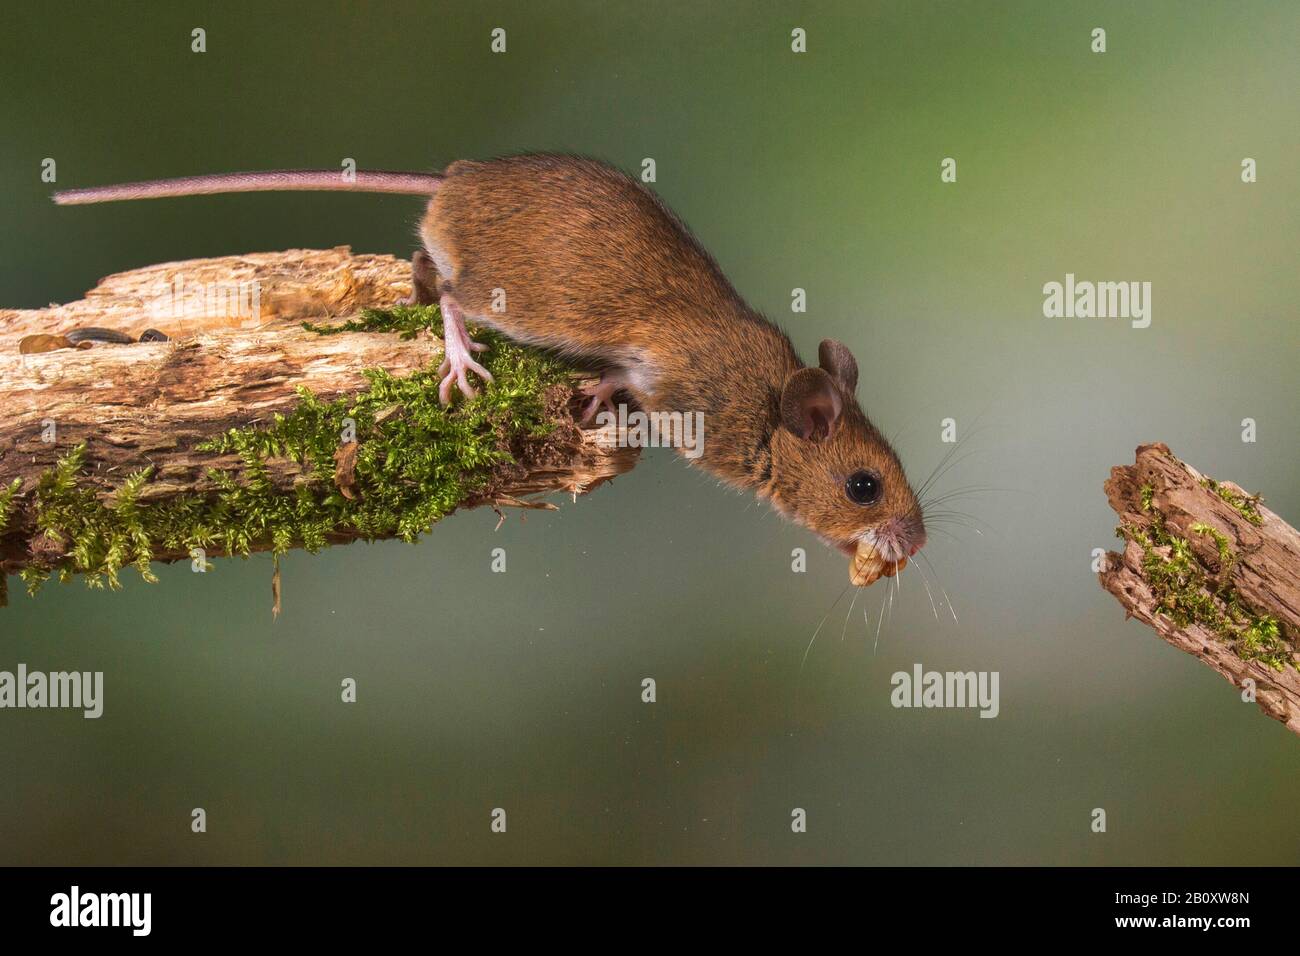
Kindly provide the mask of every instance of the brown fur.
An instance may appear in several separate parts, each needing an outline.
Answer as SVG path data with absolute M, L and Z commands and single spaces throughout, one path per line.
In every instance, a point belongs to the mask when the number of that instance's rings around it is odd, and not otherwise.
M 544 347 L 617 372 L 626 391 L 646 411 L 704 412 L 705 436 L 700 466 L 732 484 L 752 490 L 832 544 L 851 552 L 857 536 L 894 518 L 917 547 L 925 540 L 918 506 L 896 454 L 861 410 L 853 394 L 857 371 L 848 349 L 829 341 L 822 346 L 822 368 L 803 385 L 820 396 L 821 408 L 834 408 L 828 434 L 799 438 L 783 411 L 782 395 L 792 375 L 803 367 L 788 338 L 773 324 L 747 306 L 688 228 L 644 185 L 601 162 L 568 156 L 530 155 L 480 162 L 458 162 L 449 166 L 422 222 L 421 235 L 437 269 L 436 293 L 450 295 L 470 319 L 489 325 L 518 341 Z M 854 504 L 843 491 L 847 476 L 861 469 L 874 470 L 884 481 L 882 499 L 871 505 Z M 505 311 L 493 311 L 495 290 L 505 291 Z M 800 393 L 793 406 L 815 400 Z
M 704 413 L 703 468 L 733 485 L 751 490 L 834 545 L 850 552 L 865 533 L 883 539 L 867 543 L 897 564 L 926 540 L 920 510 L 896 454 L 855 402 L 857 366 L 847 348 L 829 339 L 821 344 L 818 367 L 805 369 L 785 334 L 747 306 L 687 227 L 645 186 L 600 161 L 561 155 L 529 155 L 481 162 L 454 162 L 443 174 L 365 173 L 346 181 L 334 170 L 277 171 L 203 176 L 60 193 L 59 202 L 88 202 L 272 189 L 423 192 L 432 196 L 420 230 L 425 248 L 413 256 L 413 302 L 436 302 L 446 295 L 470 319 L 495 327 L 517 341 L 548 348 L 600 368 L 646 412 Z M 871 470 L 882 480 L 882 497 L 870 505 L 855 504 L 845 493 L 845 480 L 859 470 Z M 53 337 L 39 337 L 23 351 L 60 347 Z M 505 291 L 505 311 L 493 311 L 497 289 Z

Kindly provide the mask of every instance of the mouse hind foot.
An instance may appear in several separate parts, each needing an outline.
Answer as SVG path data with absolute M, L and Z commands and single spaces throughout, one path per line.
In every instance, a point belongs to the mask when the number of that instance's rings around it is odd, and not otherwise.
M 474 398 L 477 393 L 468 380 L 468 373 L 472 372 L 486 382 L 493 382 L 493 376 L 471 357 L 473 353 L 485 351 L 488 347 L 469 338 L 460 308 L 449 295 L 442 295 L 440 303 L 444 326 L 444 360 L 436 373 L 442 377 L 439 388 L 439 400 L 444 406 L 450 403 L 452 385 L 456 385 L 467 398 Z
M 585 386 L 581 389 L 581 394 L 588 397 L 579 420 L 581 425 L 591 425 L 600 411 L 603 407 L 617 418 L 618 411 L 613 401 L 614 394 L 628 386 L 625 373 L 618 369 L 605 369 L 602 373 L 599 382 L 593 385 Z

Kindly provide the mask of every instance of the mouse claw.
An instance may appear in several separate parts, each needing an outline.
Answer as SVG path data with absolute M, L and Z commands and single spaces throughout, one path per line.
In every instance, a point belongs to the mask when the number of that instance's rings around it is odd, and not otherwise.
M 615 393 L 627 384 L 616 374 L 608 370 L 603 373 L 598 383 L 582 387 L 580 393 L 589 399 L 584 405 L 579 424 L 584 426 L 592 424 L 602 408 L 608 411 L 617 419 L 618 410 L 613 400 Z
M 617 409 L 611 398 L 583 391 L 589 396 L 585 404 L 579 421 L 579 425 L 586 426 L 592 424 L 602 408 L 608 411 L 616 418 L 618 414 Z
M 472 371 L 486 382 L 494 381 L 492 375 L 474 361 L 468 359 L 458 364 L 444 362 L 437 373 L 444 376 L 439 384 L 439 399 L 441 404 L 445 406 L 451 402 L 451 389 L 454 383 L 466 398 L 473 398 L 477 396 L 477 391 L 469 382 L 467 373 Z
M 436 372 L 441 378 L 439 389 L 439 400 L 444 406 L 450 403 L 453 383 L 468 398 L 476 397 L 477 392 L 468 379 L 468 373 L 472 372 L 485 382 L 493 382 L 494 378 L 485 368 L 470 357 L 470 348 L 479 343 L 474 343 L 466 337 L 464 342 L 449 336 L 444 345 L 446 356 Z
M 449 296 L 444 296 L 440 303 L 444 319 L 444 332 L 443 336 L 444 360 L 440 365 L 437 374 L 442 377 L 439 387 L 439 398 L 442 405 L 449 405 L 451 398 L 451 389 L 454 383 L 467 398 L 474 398 L 477 393 L 468 381 L 468 373 L 472 372 L 485 382 L 494 382 L 493 376 L 471 357 L 475 352 L 485 351 L 488 346 L 473 341 L 468 335 L 460 309 Z

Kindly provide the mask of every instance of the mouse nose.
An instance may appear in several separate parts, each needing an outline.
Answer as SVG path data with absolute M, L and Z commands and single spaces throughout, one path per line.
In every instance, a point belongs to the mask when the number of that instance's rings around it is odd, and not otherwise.
M 910 544 L 908 555 L 909 558 L 915 556 L 918 551 L 926 544 L 926 536 L 923 532 L 913 540 Z

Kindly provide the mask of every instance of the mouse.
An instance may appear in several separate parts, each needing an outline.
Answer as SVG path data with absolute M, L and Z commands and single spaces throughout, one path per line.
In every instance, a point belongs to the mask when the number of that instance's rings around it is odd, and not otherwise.
M 686 224 L 645 184 L 602 160 L 565 154 L 536 153 L 481 160 L 459 160 L 437 173 L 373 171 L 283 170 L 208 175 L 62 191 L 52 197 L 61 204 L 276 190 L 315 190 L 409 194 L 428 201 L 417 230 L 421 245 L 412 258 L 412 303 L 440 305 L 444 323 L 444 358 L 438 373 L 440 402 L 477 394 L 472 378 L 487 384 L 493 377 L 474 357 L 487 347 L 470 336 L 467 322 L 488 327 L 521 344 L 539 347 L 601 372 L 598 383 L 587 388 L 582 418 L 589 423 L 623 394 L 647 414 L 700 414 L 707 433 L 690 462 L 729 485 L 752 493 L 850 558 L 849 580 L 860 587 L 899 573 L 927 542 L 923 510 L 895 451 L 855 398 L 860 369 L 848 346 L 831 339 L 821 341 L 815 366 L 803 363 L 784 331 L 745 302 Z
M 63 349 L 87 349 L 92 347 L 95 342 L 114 344 L 133 344 L 137 342 L 151 342 L 168 341 L 169 337 L 157 329 L 147 329 L 137 339 L 118 330 L 98 327 L 81 327 L 62 334 L 36 334 L 23 337 L 19 342 L 19 353 L 30 354 L 47 352 Z

